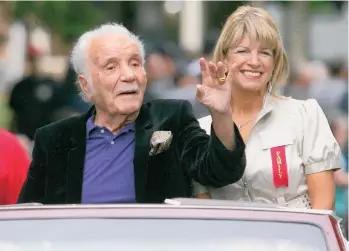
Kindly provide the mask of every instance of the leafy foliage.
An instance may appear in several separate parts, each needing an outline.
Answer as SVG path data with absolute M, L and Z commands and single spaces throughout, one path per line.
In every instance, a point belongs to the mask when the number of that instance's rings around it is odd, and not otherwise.
M 340 9 L 343 5 L 345 1 L 317 1 L 311 0 L 309 1 L 304 1 L 303 3 L 307 5 L 308 9 L 309 10 L 313 12 L 326 12 L 330 11 L 334 8 L 336 9 Z M 288 6 L 292 0 L 283 0 L 278 3 L 280 3 L 286 6 Z
M 26 20 L 33 17 L 39 20 L 40 24 L 47 27 L 54 33 L 59 34 L 64 42 L 69 43 L 73 41 L 84 31 L 94 26 L 103 22 L 104 18 L 102 12 L 94 6 L 93 2 L 83 1 L 16 1 L 14 4 L 14 17 L 19 19 Z

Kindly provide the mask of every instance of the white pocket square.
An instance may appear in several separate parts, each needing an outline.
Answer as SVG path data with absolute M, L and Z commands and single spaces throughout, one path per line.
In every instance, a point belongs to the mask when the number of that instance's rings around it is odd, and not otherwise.
M 155 131 L 152 136 L 150 142 L 151 148 L 148 155 L 153 156 L 162 152 L 168 149 L 169 148 L 172 141 L 172 138 L 173 136 L 171 131 Z

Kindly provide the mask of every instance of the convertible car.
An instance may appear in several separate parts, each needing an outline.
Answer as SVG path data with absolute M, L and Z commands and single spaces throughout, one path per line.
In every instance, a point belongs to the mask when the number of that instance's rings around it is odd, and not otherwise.
M 330 211 L 325 211 L 292 209 L 262 204 L 209 200 L 175 198 L 167 200 L 162 204 L 69 205 L 20 204 L 0 207 L 0 251 L 113 251 L 117 250 L 124 251 L 228 251 L 236 250 L 245 251 L 347 251 L 347 243 L 343 236 L 339 223 L 339 219 Z

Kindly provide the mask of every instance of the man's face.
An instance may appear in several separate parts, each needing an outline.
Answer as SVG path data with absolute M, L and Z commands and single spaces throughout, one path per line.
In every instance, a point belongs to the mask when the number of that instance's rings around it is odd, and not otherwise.
M 137 43 L 133 40 L 124 35 L 116 34 L 109 34 L 96 38 L 90 42 L 88 50 L 88 58 L 87 67 L 90 73 L 90 77 L 84 76 L 80 76 L 80 83 L 85 93 L 92 102 L 96 105 L 96 109 L 103 111 L 110 115 L 126 115 L 131 114 L 139 110 L 142 104 L 147 81 L 140 49 Z

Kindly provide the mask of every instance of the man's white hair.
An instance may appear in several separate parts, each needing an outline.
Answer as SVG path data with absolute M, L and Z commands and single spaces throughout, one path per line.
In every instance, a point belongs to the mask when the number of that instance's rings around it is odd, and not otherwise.
M 135 34 L 131 32 L 121 24 L 117 23 L 108 23 L 100 26 L 92 30 L 88 31 L 81 35 L 73 47 L 70 59 L 71 64 L 77 75 L 82 75 L 86 76 L 90 88 L 92 89 L 90 74 L 87 67 L 88 53 L 88 47 L 91 41 L 94 39 L 107 34 L 117 34 L 124 35 L 133 40 L 138 44 L 142 58 L 144 64 L 145 56 L 145 51 L 143 42 Z M 84 101 L 88 101 L 87 97 L 81 88 L 79 83 L 77 79 L 76 83 L 80 95 Z

